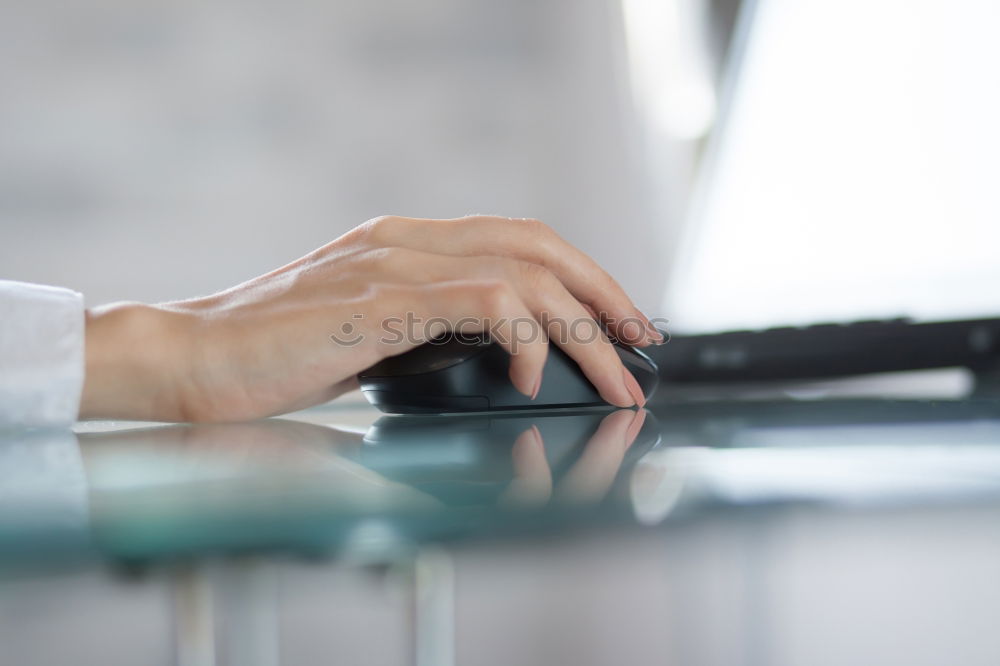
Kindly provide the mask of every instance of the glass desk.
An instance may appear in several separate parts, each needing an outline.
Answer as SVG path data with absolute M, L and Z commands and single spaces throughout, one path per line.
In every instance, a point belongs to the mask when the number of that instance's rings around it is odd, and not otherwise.
M 940 554 L 942 567 L 985 544 L 997 556 L 987 584 L 1000 593 L 1000 405 L 993 401 L 789 400 L 785 401 L 661 403 L 644 411 L 585 410 L 470 416 L 384 416 L 361 406 L 336 403 L 281 419 L 218 425 L 81 424 L 76 431 L 7 431 L 0 438 L 0 576 L 8 578 L 93 567 L 109 568 L 129 576 L 160 567 L 175 573 L 179 663 L 213 663 L 203 624 L 207 619 L 199 562 L 246 558 L 334 559 L 366 566 L 406 567 L 413 590 L 414 662 L 444 664 L 454 659 L 453 576 L 448 553 L 455 545 L 504 543 L 585 533 L 627 542 L 631 533 L 655 531 L 679 542 L 700 525 L 723 525 L 745 536 L 748 530 L 806 515 L 814 544 L 837 532 L 850 545 L 855 521 L 866 539 L 872 539 L 871 527 L 930 526 L 945 515 L 968 526 L 969 543 L 954 542 Z M 995 638 L 984 636 L 986 654 L 1000 654 Z M 1000 597 L 988 610 L 1000 612 Z

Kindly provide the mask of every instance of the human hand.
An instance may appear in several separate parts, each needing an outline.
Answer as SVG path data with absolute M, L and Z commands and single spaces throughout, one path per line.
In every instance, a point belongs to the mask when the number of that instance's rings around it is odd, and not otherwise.
M 645 409 L 634 410 L 618 410 L 605 416 L 577 460 L 561 479 L 557 487 L 553 487 L 552 471 L 545 453 L 545 444 L 538 428 L 533 426 L 522 433 L 515 442 L 511 453 L 515 476 L 502 494 L 500 500 L 502 504 L 519 507 L 532 507 L 546 504 L 551 500 L 569 504 L 593 504 L 603 499 L 611 487 L 621 467 L 625 455 L 639 434 L 646 417 Z
M 108 305 L 87 311 L 86 374 L 80 418 L 128 418 L 167 421 L 233 421 L 277 414 L 325 402 L 356 386 L 356 374 L 387 356 L 401 354 L 451 329 L 468 333 L 489 330 L 511 355 L 510 378 L 516 388 L 529 397 L 537 392 L 550 338 L 573 358 L 606 401 L 622 408 L 644 403 L 644 397 L 600 327 L 625 343 L 642 346 L 663 341 L 661 336 L 607 272 L 540 222 L 485 216 L 443 220 L 382 217 L 370 221 L 288 265 L 212 296 L 151 306 L 133 303 Z M 386 322 L 423 322 L 402 336 L 387 335 Z M 576 327 L 587 321 L 596 332 L 584 340 Z M 534 333 L 524 338 L 517 325 L 533 321 Z M 352 344 L 335 341 L 350 329 Z

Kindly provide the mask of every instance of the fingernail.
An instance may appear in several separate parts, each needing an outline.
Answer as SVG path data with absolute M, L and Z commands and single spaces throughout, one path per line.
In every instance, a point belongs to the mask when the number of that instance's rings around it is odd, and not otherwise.
M 623 368 L 623 378 L 625 387 L 637 406 L 642 407 L 645 405 L 645 398 L 639 385 L 633 375 L 629 372 L 627 368 Z
M 648 339 L 654 344 L 663 344 L 666 340 L 666 339 L 662 332 L 657 329 L 650 321 L 647 325 Z
M 521 378 L 516 381 L 512 372 L 510 375 L 510 379 L 516 390 L 533 401 L 540 390 L 542 370 L 539 373 L 534 380 Z
M 533 437 L 534 443 L 538 448 L 543 448 L 543 443 L 541 435 L 539 430 L 536 425 L 532 425 L 531 429 Z
M 644 422 L 646 414 L 645 409 L 639 408 L 632 419 L 626 431 L 625 438 L 625 448 L 630 447 L 635 440 Z
M 647 341 L 653 344 L 662 344 L 665 340 L 663 334 L 656 328 L 645 314 L 638 310 L 636 312 L 643 322 L 646 330 L 646 337 Z

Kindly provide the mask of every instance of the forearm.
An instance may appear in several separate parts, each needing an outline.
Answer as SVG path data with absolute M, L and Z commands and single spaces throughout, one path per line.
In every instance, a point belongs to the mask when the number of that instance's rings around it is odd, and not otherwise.
M 79 418 L 114 418 L 152 420 L 184 420 L 184 409 L 178 398 L 177 382 L 181 380 L 189 338 L 184 315 L 151 306 L 135 303 L 117 303 L 87 310 L 85 325 L 85 376 Z

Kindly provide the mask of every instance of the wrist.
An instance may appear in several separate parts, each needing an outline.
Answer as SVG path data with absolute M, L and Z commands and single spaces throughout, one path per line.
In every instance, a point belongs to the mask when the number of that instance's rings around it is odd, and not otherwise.
M 178 388 L 179 375 L 188 356 L 184 350 L 188 337 L 188 315 L 138 303 L 117 303 L 87 310 L 85 328 L 85 376 L 79 418 L 115 418 L 149 420 L 182 420 L 182 408 Z

